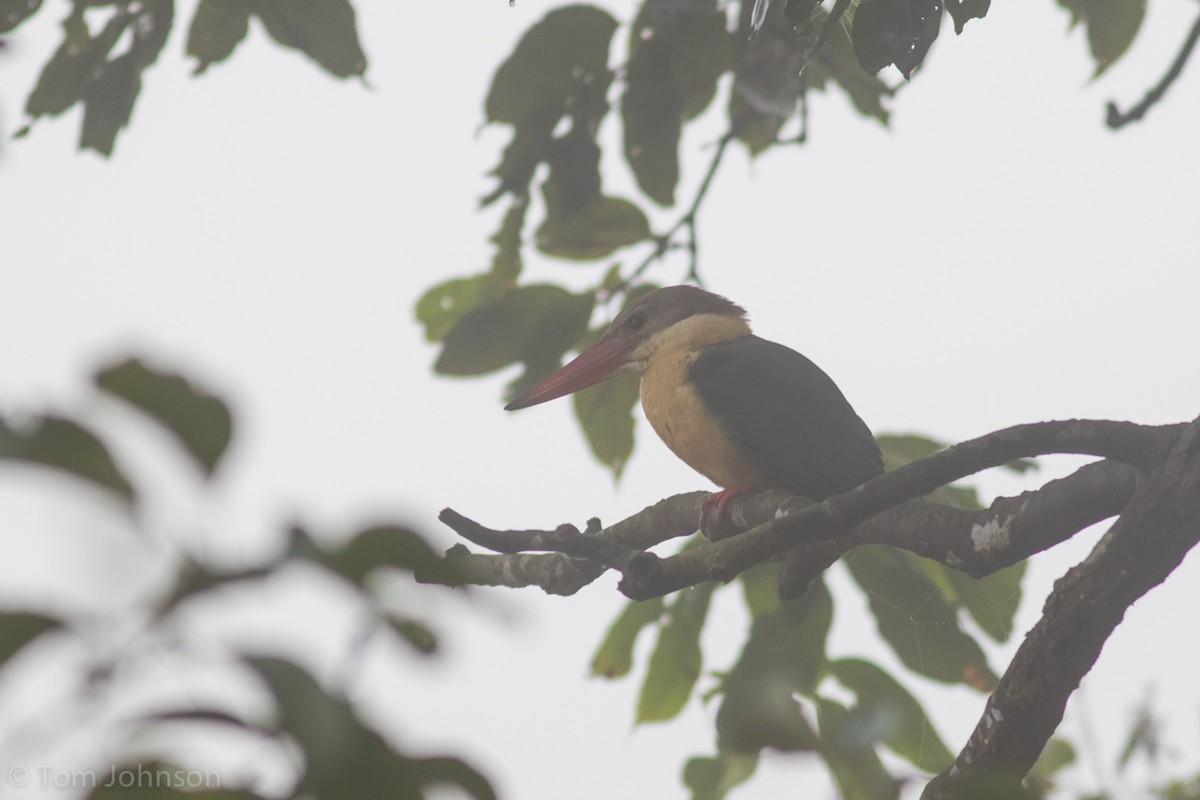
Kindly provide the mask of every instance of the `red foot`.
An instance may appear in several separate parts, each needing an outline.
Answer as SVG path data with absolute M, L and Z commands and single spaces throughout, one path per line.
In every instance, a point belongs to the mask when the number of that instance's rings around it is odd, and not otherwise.
M 736 497 L 747 494 L 754 493 L 756 489 L 744 487 L 733 487 L 711 494 L 702 501 L 700 520 L 701 530 L 711 539 L 722 538 L 721 525 L 726 507 L 730 501 Z M 708 530 L 710 526 L 709 517 L 715 505 L 715 514 L 711 521 L 712 531 Z

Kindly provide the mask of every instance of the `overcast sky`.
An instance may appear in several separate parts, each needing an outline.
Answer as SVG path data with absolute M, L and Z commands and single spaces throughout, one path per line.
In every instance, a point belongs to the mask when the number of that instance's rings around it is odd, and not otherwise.
M 117 426 L 124 423 L 87 401 L 87 374 L 105 359 L 132 350 L 190 372 L 231 399 L 240 426 L 226 470 L 207 492 L 189 491 L 181 464 L 152 480 L 165 493 L 144 520 L 167 540 L 203 535 L 203 550 L 224 559 L 271 552 L 283 523 L 296 517 L 333 536 L 375 519 L 404 519 L 447 546 L 454 540 L 435 520 L 446 505 L 493 527 L 547 527 L 597 516 L 611 523 L 671 493 L 708 487 L 639 424 L 637 452 L 619 485 L 589 457 L 566 400 L 514 415 L 500 410 L 508 373 L 477 381 L 433 378 L 435 352 L 412 319 L 415 299 L 436 281 L 484 269 L 498 210 L 476 211 L 507 131 L 480 128 L 488 78 L 522 32 L 550 6 L 539 2 L 357 3 L 371 86 L 337 81 L 269 41 L 257 23 L 235 57 L 195 80 L 181 56 L 192 4 L 187 2 L 111 161 L 75 152 L 79 112 L 46 122 L 0 151 L 0 303 L 0 411 L 80 407 Z M 1094 84 L 1084 36 L 1053 3 L 1000 4 L 956 38 L 948 24 L 923 69 L 897 99 L 891 130 L 858 117 L 839 93 L 812 98 L 809 144 L 753 160 L 733 149 L 702 212 L 700 267 L 709 287 L 747 306 L 758 333 L 804 352 L 830 373 L 876 432 L 920 432 L 952 442 L 1018 423 L 1083 416 L 1169 424 L 1200 414 L 1197 188 L 1200 183 L 1200 67 L 1194 64 L 1147 120 L 1114 134 L 1102 126 L 1104 102 L 1132 105 L 1163 72 L 1190 24 L 1194 3 L 1156 0 L 1130 56 Z M 631 730 L 636 684 L 584 680 L 591 652 L 622 601 L 607 578 L 569 599 L 544 597 L 534 591 L 481 591 L 474 605 L 443 599 L 448 654 L 439 663 L 407 665 L 395 653 L 373 651 L 356 694 L 374 696 L 369 715 L 411 747 L 454 750 L 476 760 L 508 798 L 595 800 L 681 796 L 679 769 L 686 755 L 711 753 L 713 709 L 694 705 L 675 723 Z M 1087 717 L 1102 759 L 1070 774 L 1069 786 L 1086 791 L 1119 751 L 1134 707 L 1152 686 L 1171 723 L 1166 738 L 1180 754 L 1200 752 L 1200 694 L 1194 618 L 1200 567 L 1196 556 L 1131 610 L 1068 710 L 1064 731 L 1078 742 Z M 149 586 L 147 546 L 92 500 L 63 504 L 61 490 L 3 470 L 0 485 L 5 598 L 48 596 L 71 608 L 119 608 Z M 296 604 L 275 620 L 260 615 L 251 597 L 229 600 L 246 612 L 239 624 L 212 625 L 213 640 L 261 643 L 267 622 L 317 669 L 328 671 L 344 650 L 344 610 L 295 590 Z M 0 65 L 0 124 L 7 133 L 21 126 L 23 98 L 55 44 L 66 3 L 53 2 L 12 39 Z M 1056 578 L 1085 554 L 1100 530 L 1033 560 L 1013 644 L 996 650 L 991 663 L 1001 671 Z M 861 616 L 865 605 L 838 566 L 830 574 L 839 605 L 831 652 L 896 663 Z M 984 698 L 903 675 L 930 702 L 943 739 L 956 751 L 977 720 Z M 733 592 L 725 593 L 706 632 L 706 670 L 727 668 L 736 656 L 744 622 Z M 528 256 L 526 280 L 593 284 L 610 262 L 582 266 Z M 777 797 L 806 766 L 774 755 L 738 800 Z M 701 176 L 719 120 L 686 138 L 684 199 Z M 1065 459 L 1026 479 L 984 476 L 986 494 L 1019 492 L 1071 468 Z M 613 157 L 603 165 L 613 192 L 632 193 L 630 178 Z M 687 270 L 681 260 L 654 269 L 656 282 L 677 282 Z M 114 579 L 100 588 L 89 577 L 101 559 Z M 64 546 L 80 557 L 62 564 Z

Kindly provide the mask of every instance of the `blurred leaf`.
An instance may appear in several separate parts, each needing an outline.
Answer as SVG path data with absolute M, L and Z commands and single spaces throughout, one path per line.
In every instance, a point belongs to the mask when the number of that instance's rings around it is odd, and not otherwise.
M 100 370 L 94 377 L 96 385 L 101 389 L 131 404 L 165 427 L 184 446 L 206 475 L 212 475 L 229 444 L 232 433 L 232 416 L 226 404 L 216 396 L 196 386 L 181 375 L 152 368 L 136 358 L 131 358 Z
M 424 326 L 426 339 L 432 342 L 441 341 L 463 317 L 491 296 L 492 283 L 490 274 L 482 274 L 464 278 L 455 278 L 438 284 L 427 290 L 417 302 L 415 310 L 416 319 Z
M 722 683 L 723 698 L 716 720 L 720 752 L 754 753 L 767 746 L 785 751 L 816 750 L 818 745 L 817 736 L 794 694 L 811 694 L 825 664 L 825 644 L 832 618 L 832 601 L 823 581 L 816 580 L 802 598 L 781 603 L 771 611 L 761 606 L 756 610 L 750 633 L 741 656 Z M 755 585 L 770 581 L 770 574 L 764 571 L 753 579 Z
M 622 100 L 625 155 L 643 192 L 662 205 L 672 205 L 679 175 L 678 146 L 682 122 L 699 114 L 713 99 L 718 78 L 730 67 L 730 44 L 725 15 L 713 0 L 685 3 L 674 0 L 648 0 L 642 6 L 630 32 L 630 55 L 626 70 L 626 88 Z
M 793 34 L 791 22 L 783 15 L 779 3 L 769 10 L 763 25 L 756 36 L 750 36 L 750 19 L 753 2 L 741 3 L 741 13 L 738 32 L 735 36 L 734 79 L 730 95 L 728 115 L 731 129 L 755 156 L 775 142 L 780 128 L 795 114 L 802 85 L 800 74 L 804 61 L 806 43 Z
M 366 68 L 366 58 L 359 42 L 354 11 L 348 0 L 251 0 L 253 13 L 261 19 L 269 35 L 283 46 L 300 50 L 331 74 L 340 78 L 362 75 Z
M 894 752 L 925 772 L 938 774 L 955 760 L 935 731 L 918 701 L 888 674 L 874 664 L 858 659 L 841 659 L 830 663 L 830 670 L 840 683 L 855 694 L 858 703 L 844 718 L 843 736 L 853 736 L 865 743 L 883 742 Z
M 309 794 L 318 798 L 377 797 L 423 798 L 426 785 L 447 784 L 457 785 L 478 800 L 493 800 L 494 793 L 485 778 L 459 759 L 447 757 L 409 758 L 395 751 L 379 734 L 363 725 L 345 700 L 329 695 L 303 669 L 292 663 L 278 658 L 254 657 L 246 661 L 268 685 L 277 702 L 281 727 L 294 738 L 304 754 L 305 773 L 297 789 L 297 795 Z
M 83 16 L 84 6 L 78 3 L 63 24 L 64 38 L 52 58 L 48 61 L 26 103 L 26 113 L 31 117 L 60 114 L 81 100 L 88 85 L 104 72 L 104 64 L 109 52 L 133 21 L 133 15 L 122 11 L 114 11 L 98 35 L 92 36 Z
M 988 12 L 991 0 L 947 0 L 947 8 L 954 22 L 956 34 L 961 34 L 966 23 L 971 19 L 977 18 L 982 19 Z
M 212 64 L 224 61 L 247 35 L 251 0 L 203 0 L 197 7 L 190 26 L 186 50 L 187 55 L 196 57 L 198 62 L 192 74 L 200 75 Z
M 1161 723 L 1152 710 L 1149 697 L 1140 703 L 1136 710 L 1136 715 L 1117 763 L 1118 771 L 1124 771 L 1130 760 L 1140 752 L 1151 766 L 1156 765 L 1163 751 L 1161 739 Z
M 1027 562 L 1023 561 L 993 573 L 981 579 L 976 579 L 960 571 L 932 562 L 944 574 L 952 587 L 956 601 L 966 608 L 981 629 L 997 642 L 1006 642 L 1013 631 L 1015 615 L 1021 601 L 1021 582 L 1026 570 Z
M 87 795 L 87 800 L 262 800 L 262 796 L 247 789 L 221 788 L 221 773 L 205 770 L 189 769 L 158 761 L 133 762 L 106 767 L 91 775 L 91 780 L 80 783 L 96 787 Z
M 249 581 L 259 580 L 269 576 L 280 564 L 275 564 L 259 567 L 226 571 L 213 570 L 194 561 L 185 561 L 178 570 L 174 585 L 159 599 L 156 611 L 159 616 L 167 614 L 182 602 L 215 589 Z
M 420 654 L 427 655 L 435 653 L 438 648 L 438 639 L 433 630 L 424 623 L 409 617 L 393 613 L 389 613 L 386 618 L 391 628 L 395 632 L 409 645 Z
M 1047 783 L 1051 782 L 1053 776 L 1070 764 L 1074 763 L 1076 756 L 1074 748 L 1068 741 L 1057 737 L 1049 740 L 1031 771 L 1031 776 Z
M 507 289 L 514 287 L 522 268 L 521 254 L 521 234 L 529 204 L 527 198 L 517 196 L 510 204 L 499 229 L 490 239 L 496 249 L 493 257 L 490 276 L 495 284 Z
M 742 584 L 744 598 L 752 618 L 776 612 L 781 608 L 783 601 L 779 598 L 778 585 L 781 568 L 781 562 L 765 562 L 754 566 L 742 572 L 738 579 Z
M 939 33 L 942 9 L 940 0 L 862 0 L 855 10 L 852 37 L 855 53 L 862 68 L 873 76 L 889 64 L 894 64 L 908 80 L 914 69 L 921 64 L 932 43 Z
M 132 502 L 135 497 L 134 489 L 114 463 L 105 445 L 92 433 L 74 421 L 55 416 L 39 416 L 29 424 L 12 427 L 0 417 L 0 460 L 8 459 L 46 466 L 67 472 L 114 492 L 127 502 Z
M 701 672 L 702 656 L 699 639 L 707 614 L 712 594 L 718 584 L 710 582 L 687 588 L 677 593 L 669 609 L 667 622 L 661 627 L 656 645 L 650 659 L 646 677 L 639 696 L 636 721 L 640 723 L 671 719 L 683 709 Z
M 622 612 L 610 627 L 603 641 L 594 655 L 591 664 L 591 674 L 611 679 L 625 676 L 631 671 L 634 645 L 639 634 L 645 627 L 658 621 L 663 614 L 664 604 L 662 596 L 643 601 L 629 601 Z
M 889 121 L 890 113 L 883 103 L 894 94 L 890 87 L 877 76 L 867 74 L 860 66 L 854 53 L 850 38 L 839 28 L 830 35 L 821 50 L 817 52 L 806 73 L 809 89 L 824 89 L 829 81 L 833 81 L 848 97 L 861 115 L 877 119 L 886 126 Z M 822 14 L 819 19 L 824 20 L 827 16 Z
M 841 800 L 893 800 L 899 796 L 900 784 L 888 774 L 870 742 L 865 740 L 857 720 L 839 704 L 825 698 L 819 698 L 820 750 L 837 783 Z
M 692 793 L 691 800 L 723 800 L 731 789 L 751 778 L 759 764 L 757 755 L 720 753 L 714 757 L 693 757 L 685 763 L 683 775 L 684 783 Z
M 1058 4 L 1070 12 L 1073 26 L 1081 22 L 1085 23 L 1091 55 L 1096 65 L 1093 77 L 1098 77 L 1127 51 L 1138 31 L 1145 16 L 1146 0 L 1058 0 Z
M 44 633 L 62 627 L 62 622 L 55 618 L 36 613 L 4 611 L 0 613 L 0 665 L 4 664 L 26 645 Z
M 580 422 L 592 452 L 598 461 L 613 471 L 614 478 L 619 478 L 623 468 L 633 451 L 635 422 L 633 410 L 638 402 L 640 394 L 640 381 L 637 375 L 619 374 L 598 384 L 575 393 L 573 399 L 576 415 Z
M 423 582 L 453 585 L 459 581 L 458 571 L 426 542 L 423 537 L 409 529 L 396 526 L 384 525 L 365 529 L 352 537 L 346 545 L 331 552 L 321 554 L 317 559 L 355 585 L 361 586 L 369 573 L 382 568 L 398 569 L 411 573 Z
M 589 206 L 569 215 L 548 215 L 537 231 L 537 246 L 543 252 L 554 257 L 582 260 L 587 260 L 605 257 L 619 248 L 650 238 L 649 223 L 642 210 L 629 201 L 617 197 L 597 196 Z
M 886 469 L 890 471 L 913 461 L 929 457 L 945 449 L 946 444 L 925 436 L 910 434 L 884 434 L 876 437 L 882 452 Z M 945 485 L 926 496 L 928 500 L 967 510 L 978 510 L 984 507 L 975 488 L 965 486 Z M 1003 468 L 1021 474 L 1036 469 L 1036 463 L 1030 460 L 1024 459 L 1005 464 Z
M 496 300 L 482 304 L 468 312 L 445 337 L 442 351 L 433 367 L 437 373 L 449 375 L 475 375 L 488 373 L 518 362 L 526 364 L 526 372 L 514 383 L 513 391 L 521 392 L 560 364 L 562 355 L 575 344 L 586 331 L 594 301 L 590 294 L 573 295 L 561 288 L 550 285 L 529 285 L 514 289 Z
M 0 33 L 6 33 L 14 29 L 26 19 L 39 10 L 43 0 L 0 0 Z
M 555 122 L 568 107 L 571 99 L 581 88 L 600 80 L 608 73 L 608 55 L 611 38 L 617 24 L 611 15 L 593 6 L 573 5 L 554 9 L 525 33 L 513 52 L 496 71 L 485 104 L 487 119 L 491 122 L 501 122 L 520 127 L 545 114 L 547 107 L 556 110 Z
M 907 667 L 930 678 L 949 683 L 964 683 L 982 691 L 989 691 L 995 687 L 997 680 L 978 644 L 960 627 L 954 605 L 948 602 L 939 588 L 921 569 L 916 556 L 882 545 L 857 548 L 844 559 L 854 578 L 867 593 L 870 608 L 876 619 L 881 634 Z

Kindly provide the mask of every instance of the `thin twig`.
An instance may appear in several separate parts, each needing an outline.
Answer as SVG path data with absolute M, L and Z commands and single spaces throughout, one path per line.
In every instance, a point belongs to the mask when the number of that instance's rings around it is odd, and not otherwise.
M 1123 113 L 1118 110 L 1115 101 L 1110 101 L 1107 106 L 1106 124 L 1113 129 L 1118 129 L 1129 123 L 1140 120 L 1148 111 L 1162 99 L 1169 88 L 1180 75 L 1200 39 L 1200 16 L 1198 16 L 1191 29 L 1180 51 L 1168 70 L 1157 84 L 1150 89 L 1142 101 L 1128 111 Z

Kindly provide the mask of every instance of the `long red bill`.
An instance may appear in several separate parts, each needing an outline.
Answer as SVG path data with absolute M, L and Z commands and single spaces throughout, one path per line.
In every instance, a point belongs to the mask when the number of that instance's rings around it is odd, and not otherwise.
M 532 388 L 505 406 L 505 410 L 514 410 L 531 406 L 561 397 L 598 383 L 613 374 L 616 370 L 627 362 L 632 343 L 616 338 L 602 340 L 544 379 Z

